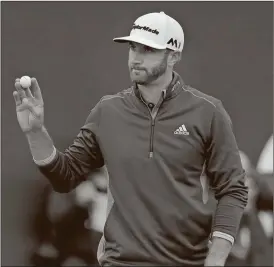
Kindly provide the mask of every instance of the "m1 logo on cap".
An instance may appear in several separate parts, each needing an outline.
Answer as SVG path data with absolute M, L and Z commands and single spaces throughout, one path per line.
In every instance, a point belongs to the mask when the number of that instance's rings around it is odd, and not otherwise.
M 171 38 L 168 42 L 167 44 L 172 44 L 170 45 L 177 47 L 175 48 L 179 49 L 181 45 L 180 41 L 179 43 L 176 39 Z
M 133 25 L 132 29 L 137 29 L 147 31 L 153 33 L 157 35 L 159 34 L 159 31 L 155 29 L 151 29 L 150 27 L 146 26 L 142 26 L 134 24 Z

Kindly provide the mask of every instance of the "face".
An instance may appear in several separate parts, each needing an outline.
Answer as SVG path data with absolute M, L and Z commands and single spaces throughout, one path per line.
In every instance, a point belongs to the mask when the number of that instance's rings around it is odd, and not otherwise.
M 166 50 L 162 50 L 156 49 L 137 43 L 132 42 L 128 45 L 130 46 L 129 53 L 129 58 L 128 62 L 130 75 L 132 81 L 137 83 L 141 85 L 146 85 L 151 83 L 161 76 L 166 72 L 168 64 L 168 54 Z

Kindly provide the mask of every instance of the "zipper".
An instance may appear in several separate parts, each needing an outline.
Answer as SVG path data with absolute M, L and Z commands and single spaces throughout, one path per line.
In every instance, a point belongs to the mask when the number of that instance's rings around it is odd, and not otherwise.
M 164 90 L 161 98 L 157 104 L 153 107 L 152 112 L 151 110 L 145 101 L 143 99 L 141 95 L 141 98 L 142 102 L 146 105 L 148 109 L 151 116 L 151 124 L 150 135 L 149 152 L 149 158 L 153 158 L 154 154 L 153 144 L 154 136 L 155 120 L 156 118 L 160 107 L 163 102 L 166 95 L 166 90 Z
M 153 143 L 154 131 L 155 123 L 155 119 L 152 118 L 151 128 L 150 141 L 150 145 L 149 158 L 153 158 Z
M 141 101 L 145 104 L 148 109 L 151 116 L 151 123 L 150 140 L 149 149 L 149 153 L 148 157 L 151 158 L 153 158 L 154 154 L 153 148 L 154 136 L 155 120 L 157 116 L 159 110 L 166 97 L 167 93 L 167 91 L 166 89 L 162 91 L 162 94 L 160 99 L 156 105 L 156 106 L 153 107 L 152 112 L 150 109 L 147 104 L 144 100 L 141 94 L 140 95 Z M 175 86 L 176 86 L 181 83 L 178 80 L 171 90 L 171 92 L 174 90 Z
M 163 97 L 152 110 L 151 112 L 150 110 L 151 118 L 151 133 L 150 135 L 149 158 L 153 158 L 154 154 L 154 145 L 153 147 L 154 141 L 154 136 L 155 120 L 156 118 L 160 107 L 163 101 Z

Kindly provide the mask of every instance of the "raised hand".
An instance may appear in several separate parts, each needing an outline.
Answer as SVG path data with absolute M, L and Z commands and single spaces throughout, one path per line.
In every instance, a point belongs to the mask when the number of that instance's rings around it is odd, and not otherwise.
M 42 128 L 44 123 L 44 105 L 40 88 L 36 79 L 34 78 L 31 79 L 31 88 L 23 89 L 20 84 L 20 80 L 18 77 L 15 81 L 15 85 L 16 91 L 12 92 L 14 97 L 16 106 L 17 118 L 20 126 L 23 132 L 28 133 L 26 132 L 36 131 Z

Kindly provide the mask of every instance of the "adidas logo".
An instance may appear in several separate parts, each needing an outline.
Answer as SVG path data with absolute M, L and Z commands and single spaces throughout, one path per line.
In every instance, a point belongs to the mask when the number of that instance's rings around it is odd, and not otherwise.
M 179 135 L 189 135 L 189 133 L 186 128 L 184 124 L 177 129 L 176 130 L 174 133 L 174 134 Z

